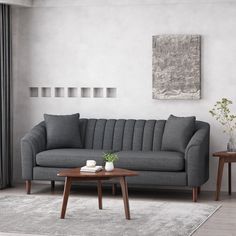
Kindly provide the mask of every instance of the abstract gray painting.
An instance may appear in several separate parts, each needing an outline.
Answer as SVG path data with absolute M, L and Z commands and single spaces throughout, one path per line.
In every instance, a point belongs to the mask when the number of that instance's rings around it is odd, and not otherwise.
M 199 35 L 158 35 L 153 37 L 153 46 L 152 44 L 153 51 L 152 64 L 153 86 L 153 99 L 200 99 L 200 69 L 201 65 L 200 57 L 201 39 Z

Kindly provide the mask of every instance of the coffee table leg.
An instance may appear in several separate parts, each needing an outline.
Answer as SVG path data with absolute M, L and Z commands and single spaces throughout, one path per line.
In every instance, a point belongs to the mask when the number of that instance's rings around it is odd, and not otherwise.
M 97 183 L 98 198 L 98 201 L 99 209 L 102 209 L 102 182 L 99 180 Z
M 73 180 L 69 177 L 66 177 L 65 182 L 64 189 L 63 198 L 63 202 L 61 212 L 61 219 L 64 219 L 65 217 L 65 216 L 67 205 L 68 200 L 70 192 L 72 181 Z
M 219 200 L 219 196 L 220 192 L 222 179 L 223 173 L 224 163 L 224 159 L 222 158 L 219 159 L 218 169 L 217 184 L 216 189 L 217 187 L 216 191 L 216 195 L 215 200 L 217 201 Z
M 126 219 L 130 220 L 130 215 L 129 204 L 128 193 L 128 189 L 125 177 L 121 177 L 120 180 L 120 182 L 122 193 L 124 204 L 125 213 Z

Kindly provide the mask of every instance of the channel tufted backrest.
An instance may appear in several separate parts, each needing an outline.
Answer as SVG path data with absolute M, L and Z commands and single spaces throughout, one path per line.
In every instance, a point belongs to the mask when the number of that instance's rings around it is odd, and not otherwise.
M 80 119 L 80 129 L 84 148 L 89 149 L 95 149 L 110 150 L 119 151 L 123 150 L 126 151 L 130 150 L 137 151 L 156 151 L 161 150 L 161 144 L 163 132 L 165 124 L 165 120 L 137 120 L 129 119 L 131 120 L 119 119 L 118 120 L 112 119 Z

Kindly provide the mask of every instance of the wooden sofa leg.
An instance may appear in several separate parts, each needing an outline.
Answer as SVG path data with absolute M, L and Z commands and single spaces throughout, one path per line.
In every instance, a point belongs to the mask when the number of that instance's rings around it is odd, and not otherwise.
M 116 195 L 117 188 L 117 184 L 112 184 L 112 195 Z
M 192 192 L 192 194 L 193 202 L 197 202 L 198 194 L 198 187 L 193 187 Z
M 31 181 L 30 180 L 26 180 L 26 193 L 29 194 L 31 193 Z
M 55 187 L 55 181 L 53 179 L 51 182 L 51 191 L 54 191 Z

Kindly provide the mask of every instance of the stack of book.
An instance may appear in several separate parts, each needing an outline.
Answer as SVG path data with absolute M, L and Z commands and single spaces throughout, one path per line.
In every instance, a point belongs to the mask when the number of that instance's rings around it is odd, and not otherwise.
M 103 168 L 102 166 L 95 166 L 89 167 L 91 166 L 87 167 L 89 166 L 85 166 L 81 167 L 80 171 L 83 172 L 92 172 L 93 173 L 101 171 Z

